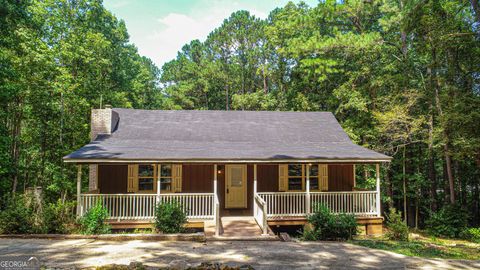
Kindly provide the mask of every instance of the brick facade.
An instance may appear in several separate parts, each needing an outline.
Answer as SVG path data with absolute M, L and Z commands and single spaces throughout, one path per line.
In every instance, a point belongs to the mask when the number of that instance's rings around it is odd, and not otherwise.
M 90 139 L 93 140 L 100 134 L 111 134 L 112 118 L 112 108 L 108 107 L 104 109 L 92 109 L 91 114 L 91 124 Z M 89 165 L 89 191 L 98 189 L 98 181 L 97 177 L 98 173 L 98 165 L 94 164 L 95 165 Z

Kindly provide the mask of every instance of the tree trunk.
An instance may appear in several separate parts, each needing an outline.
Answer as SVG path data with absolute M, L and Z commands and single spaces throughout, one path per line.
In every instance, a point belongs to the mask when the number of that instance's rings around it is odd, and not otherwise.
M 404 144 L 403 149 L 403 164 L 402 168 L 403 178 L 403 201 L 404 219 L 405 223 L 408 224 L 407 209 L 407 199 L 406 180 L 406 170 L 405 153 L 406 147 Z
M 433 133 L 434 125 L 433 110 L 430 111 L 429 125 L 429 129 L 428 150 L 429 159 L 428 164 L 428 168 L 430 184 L 430 191 L 431 203 L 430 208 L 433 212 L 437 210 L 437 184 L 435 164 L 435 155 L 433 147 Z
M 447 127 L 443 127 L 444 143 L 443 150 L 444 148 L 444 153 L 446 169 L 447 179 L 449 186 L 450 203 L 453 204 L 455 203 L 455 198 L 454 181 L 452 171 L 452 164 L 449 146 L 450 141 L 449 139 L 449 135 L 446 128 Z M 436 68 L 436 53 L 435 46 L 432 46 L 432 55 L 434 70 L 431 72 L 434 77 L 434 92 L 435 102 L 438 113 L 441 119 L 443 116 L 443 112 L 440 100 L 439 90 L 440 86 L 439 80 Z
M 13 163 L 12 191 L 13 195 L 14 195 L 17 189 L 18 183 L 19 166 L 20 148 L 20 140 L 22 121 L 23 114 L 22 113 L 22 102 L 18 100 L 14 107 L 15 107 L 14 119 L 12 129 L 12 134 L 13 142 L 11 150 L 11 155 Z
M 475 13 L 476 19 L 478 24 L 480 24 L 480 8 L 478 0 L 471 0 L 471 4 L 473 9 Z

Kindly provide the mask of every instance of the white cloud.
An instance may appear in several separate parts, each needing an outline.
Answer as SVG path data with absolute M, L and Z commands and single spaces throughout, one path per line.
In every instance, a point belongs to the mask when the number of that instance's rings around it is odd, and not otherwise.
M 221 25 L 224 19 L 228 18 L 232 12 L 243 9 L 238 3 L 230 3 L 232 4 L 219 6 L 220 5 L 211 6 L 201 10 L 198 10 L 193 14 L 170 13 L 165 16 L 158 19 L 152 30 L 150 35 L 142 38 L 143 42 L 136 41 L 134 36 L 132 36 L 132 42 L 144 44 L 139 50 L 141 54 L 151 58 L 160 67 L 165 63 L 175 58 L 178 52 L 184 44 L 188 43 L 192 40 L 197 39 L 204 41 L 210 32 Z M 267 17 L 267 13 L 253 9 L 247 9 L 252 14 L 262 19 Z

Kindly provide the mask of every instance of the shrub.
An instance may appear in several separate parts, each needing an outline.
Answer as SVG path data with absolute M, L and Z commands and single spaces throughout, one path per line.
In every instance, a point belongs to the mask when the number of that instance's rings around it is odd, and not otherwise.
M 79 219 L 80 231 L 83 234 L 103 234 L 110 233 L 111 229 L 109 225 L 106 222 L 107 217 L 108 219 L 109 214 L 106 208 L 104 208 L 99 202 L 93 207 L 91 208 Z
M 49 233 L 58 233 L 62 234 L 71 232 L 73 229 L 73 225 L 75 221 L 75 218 L 73 210 L 75 206 L 75 202 L 64 202 L 60 199 L 55 203 L 49 203 L 45 205 L 44 210 L 44 222 L 46 229 Z
M 319 239 L 319 236 L 317 232 L 313 227 L 311 224 L 308 223 L 304 225 L 303 230 L 302 236 L 302 240 L 307 241 L 315 241 Z
M 386 224 L 388 228 L 388 230 L 386 234 L 386 237 L 391 240 L 408 241 L 409 232 L 407 224 L 402 220 L 401 212 L 398 211 L 393 207 L 389 209 L 389 213 L 386 216 L 386 220 L 387 218 Z
M 168 203 L 160 203 L 156 205 L 155 216 L 155 228 L 159 231 L 165 233 L 178 233 L 185 231 L 183 226 L 187 221 L 185 213 L 184 213 L 180 204 L 176 202 L 170 202 Z
M 342 239 L 346 240 L 351 239 L 353 235 L 357 234 L 357 224 L 355 216 L 350 214 L 332 214 L 328 208 L 319 204 L 314 206 L 314 213 L 310 215 L 307 219 L 313 228 L 304 230 L 303 238 L 306 240 L 323 240 L 335 240 Z
M 478 243 L 480 243 L 480 227 L 478 228 L 469 228 L 465 229 L 460 233 L 460 237 L 467 240 Z
M 430 218 L 426 220 L 427 230 L 429 233 L 435 236 L 440 236 L 452 238 L 459 237 L 461 232 L 467 228 L 468 216 L 467 212 L 461 206 L 457 205 L 446 205 L 438 211 L 430 215 Z
M 6 205 L 2 212 L 0 210 L 0 233 L 5 234 L 16 234 L 33 233 L 37 232 L 37 226 L 35 226 L 35 220 L 33 208 L 29 206 L 23 196 L 15 196 L 15 197 L 6 199 Z

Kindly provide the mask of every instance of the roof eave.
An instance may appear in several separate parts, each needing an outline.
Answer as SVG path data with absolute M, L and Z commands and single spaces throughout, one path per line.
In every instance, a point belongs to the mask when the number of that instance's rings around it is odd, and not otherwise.
M 280 159 L 259 159 L 255 158 L 233 159 L 163 159 L 126 159 L 90 158 L 87 159 L 83 158 L 72 158 L 64 157 L 64 162 L 69 163 L 80 163 L 84 164 L 101 163 L 159 163 L 168 163 L 262 163 L 266 164 L 271 163 L 288 163 L 292 162 L 305 163 L 373 163 L 386 163 L 391 162 L 392 158 L 391 157 L 379 158 L 342 158 L 344 159 L 336 158 L 320 158 L 308 159 L 302 158 Z

